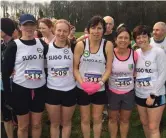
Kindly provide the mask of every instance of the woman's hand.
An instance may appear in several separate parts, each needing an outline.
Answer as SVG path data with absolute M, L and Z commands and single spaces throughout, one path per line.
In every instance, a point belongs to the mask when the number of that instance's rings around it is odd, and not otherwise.
M 146 101 L 146 103 L 148 106 L 152 106 L 154 103 L 155 99 L 152 99 L 151 96 L 149 96 Z

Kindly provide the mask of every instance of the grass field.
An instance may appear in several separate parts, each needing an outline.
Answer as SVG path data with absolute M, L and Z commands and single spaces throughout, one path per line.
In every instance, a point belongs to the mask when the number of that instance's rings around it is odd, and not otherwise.
M 78 38 L 85 33 L 81 32 L 76 32 L 76 35 L 75 33 L 76 38 Z
M 130 124 L 130 128 L 128 138 L 145 138 L 141 123 L 140 124 L 138 113 L 135 108 L 132 113 Z M 74 114 L 72 123 L 73 122 L 71 138 L 83 138 L 81 131 L 80 124 L 80 120 L 79 107 L 77 107 Z M 49 125 L 46 124 L 47 119 L 47 115 L 45 111 L 45 114 L 43 116 L 43 125 L 42 138 L 50 138 L 49 135 Z M 109 134 L 107 125 L 108 121 L 106 121 L 103 123 L 103 127 L 102 134 L 101 138 L 109 138 Z M 163 127 L 161 131 L 161 138 L 166 138 L 166 112 L 165 112 L 163 117 L 164 123 Z M 92 133 L 91 132 L 93 138 L 93 131 Z
M 145 138 L 143 130 L 141 124 L 139 120 L 138 112 L 137 112 L 135 108 L 132 113 L 131 119 L 130 122 L 130 126 L 128 138 Z M 83 138 L 81 131 L 80 124 L 80 120 L 79 107 L 76 107 L 75 113 L 74 114 L 72 123 L 73 123 L 72 127 L 72 131 L 71 138 Z M 47 125 L 48 118 L 46 110 L 43 115 L 43 123 L 42 121 L 43 127 L 42 134 L 41 138 L 50 138 L 49 127 L 48 123 Z M 107 125 L 108 121 L 107 119 L 103 124 L 103 127 L 102 134 L 101 138 L 109 138 L 109 134 Z M 163 116 L 164 124 L 161 130 L 161 138 L 166 138 L 166 111 L 165 111 Z M 4 131 L 4 129 L 2 126 L 1 131 L 1 138 L 7 138 Z M 17 138 L 16 131 L 17 131 L 15 128 L 15 138 Z M 93 138 L 93 133 L 92 131 L 91 135 L 92 133 L 91 138 Z M 30 136 L 29 138 L 31 138 Z M 118 138 L 120 138 L 119 136 Z

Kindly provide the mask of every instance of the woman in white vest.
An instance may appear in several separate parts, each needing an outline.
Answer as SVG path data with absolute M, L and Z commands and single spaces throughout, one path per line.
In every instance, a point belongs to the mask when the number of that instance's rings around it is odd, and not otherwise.
M 132 50 L 131 47 L 131 33 L 127 27 L 123 27 L 118 28 L 116 34 L 115 46 L 114 51 L 114 55 L 112 65 L 112 69 L 111 76 L 110 76 L 108 84 L 109 88 L 108 94 L 109 116 L 109 127 L 111 138 L 117 138 L 118 128 L 118 123 L 120 126 L 120 132 L 121 138 L 127 138 L 129 127 L 129 121 L 133 107 L 135 103 L 134 85 L 134 81 L 135 63 L 137 59 L 137 53 Z
M 105 104 L 107 104 L 107 97 L 104 83 L 106 82 L 109 77 L 111 72 L 112 58 L 112 52 L 113 46 L 111 42 L 106 40 L 102 39 L 103 35 L 105 32 L 105 21 L 99 16 L 96 16 L 92 17 L 88 24 L 87 31 L 88 29 L 89 34 L 89 38 L 88 38 L 84 41 L 82 41 L 78 42 L 75 48 L 74 55 L 74 74 L 76 78 L 77 82 L 78 91 L 77 92 L 77 104 L 80 105 L 81 121 L 81 126 L 84 138 L 90 138 L 90 118 L 91 113 L 90 108 L 90 104 L 92 104 L 92 113 L 93 125 L 94 137 L 97 138 L 101 137 L 102 123 L 102 115 L 103 109 Z
M 138 110 L 143 127 L 146 138 L 160 138 L 160 135 L 159 126 L 166 102 L 166 95 L 165 88 L 164 84 L 166 79 L 166 57 L 164 52 L 161 48 L 155 47 L 149 44 L 150 36 L 150 32 L 147 27 L 148 26 L 141 25 L 136 27 L 135 27 L 133 31 L 133 37 L 136 43 L 136 44 L 141 48 L 137 50 L 138 58 L 136 66 L 136 81 L 135 85 L 136 95 L 136 102 Z
M 48 44 L 54 42 L 55 38 L 54 31 L 53 33 L 54 29 L 53 31 L 54 27 L 53 24 L 51 20 L 47 18 L 43 18 L 39 20 L 39 29 L 42 34 L 43 35 L 42 40 Z
M 22 34 L 21 38 L 13 41 L 8 47 L 5 54 L 4 63 L 3 67 L 4 67 L 3 71 L 4 89 L 8 93 L 8 97 L 11 101 L 10 105 L 12 106 L 17 116 L 18 122 L 18 138 L 28 138 L 28 132 L 29 124 L 31 124 L 32 129 L 32 138 L 40 138 L 41 134 L 41 127 L 42 129 L 41 123 L 42 113 L 44 109 L 45 103 L 45 84 L 46 82 L 44 68 L 44 58 L 48 47 L 45 42 L 37 38 L 34 38 L 34 32 L 36 29 L 36 20 L 33 15 L 29 14 L 24 14 L 20 16 L 19 23 L 20 21 L 20 28 Z M 12 90 L 10 84 L 10 77 L 13 72 L 13 77 Z
M 63 128 L 62 129 L 62 137 L 65 138 L 69 138 L 71 133 L 71 120 L 75 109 L 76 99 L 76 89 L 75 91 L 76 84 L 75 79 L 73 75 L 73 53 L 72 49 L 70 45 L 70 41 L 68 40 L 68 36 L 70 32 L 70 26 L 69 22 L 63 19 L 59 20 L 55 23 L 55 31 L 56 41 L 53 41 L 55 42 L 49 44 L 48 52 L 46 56 L 47 60 L 48 75 L 47 79 L 47 83 L 48 91 L 46 97 L 46 106 L 51 124 L 50 128 L 51 138 L 59 138 L 59 128 L 60 124 Z

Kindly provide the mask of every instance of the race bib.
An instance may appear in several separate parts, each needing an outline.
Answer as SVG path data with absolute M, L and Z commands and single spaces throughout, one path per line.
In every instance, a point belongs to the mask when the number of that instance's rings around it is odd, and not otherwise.
M 143 78 L 140 78 L 136 79 L 136 87 L 140 88 L 144 88 L 144 89 L 148 88 L 148 89 L 152 87 L 153 87 L 152 80 L 151 82 L 151 77 L 147 77 Z
M 64 77 L 69 76 L 69 67 L 54 67 L 56 68 L 51 68 L 51 73 L 53 77 Z
M 86 73 L 85 72 L 84 77 L 85 82 L 95 82 L 96 83 L 100 81 L 102 77 L 102 75 L 101 74 L 93 73 Z
M 115 85 L 118 87 L 127 87 L 132 84 L 132 78 L 124 77 L 118 77 L 118 79 L 115 79 Z
M 40 80 L 42 77 L 42 70 L 25 70 L 24 75 L 26 79 L 33 80 Z

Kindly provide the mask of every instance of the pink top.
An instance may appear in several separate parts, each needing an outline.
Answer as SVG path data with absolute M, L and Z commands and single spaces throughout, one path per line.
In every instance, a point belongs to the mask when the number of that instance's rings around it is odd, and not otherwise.
M 118 59 L 122 60 L 126 60 L 129 56 L 130 55 L 127 56 L 119 56 L 117 52 L 117 50 L 115 47 L 114 50 L 115 53 L 118 58 Z M 114 93 L 119 94 L 124 94 L 129 92 L 127 91 L 121 91 L 111 88 L 110 90 Z M 135 50 L 134 53 L 134 58 L 135 64 L 137 62 L 138 56 L 137 52 Z M 130 51 L 130 49 L 127 50 Z M 130 52 L 128 53 L 130 54 Z M 134 74 L 133 73 L 133 75 L 134 75 Z

